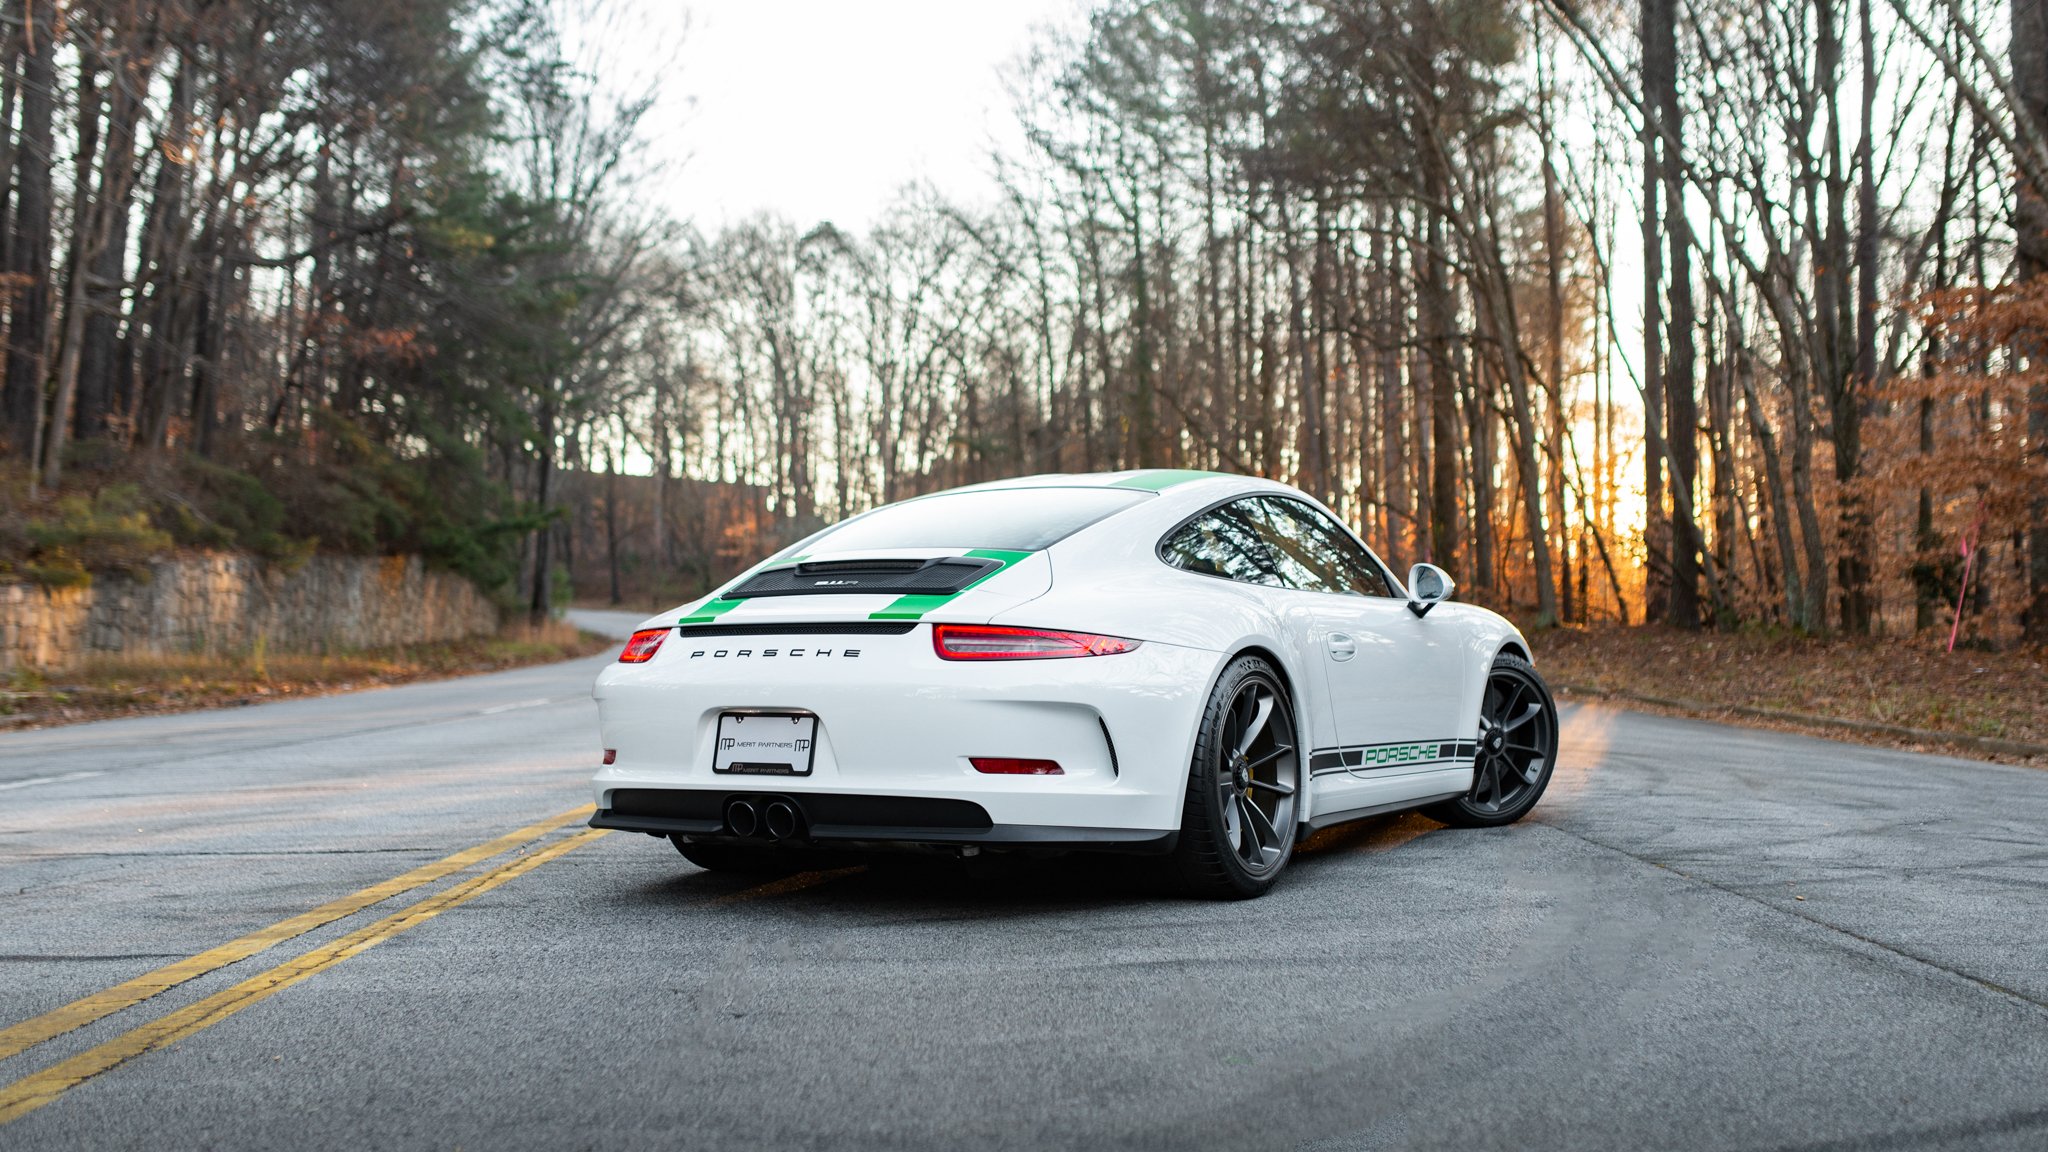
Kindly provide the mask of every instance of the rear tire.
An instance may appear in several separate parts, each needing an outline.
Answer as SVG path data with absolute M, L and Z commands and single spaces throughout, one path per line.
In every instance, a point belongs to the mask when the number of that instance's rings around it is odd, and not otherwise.
M 1533 808 L 1546 789 L 1556 762 L 1559 727 L 1556 706 L 1549 690 L 1530 662 L 1510 653 L 1497 656 L 1482 696 L 1478 748 L 1472 787 L 1465 795 L 1424 808 L 1422 813 L 1445 824 L 1461 827 L 1497 827 L 1517 822 Z
M 691 843 L 674 836 L 671 841 L 685 859 L 698 867 L 711 872 L 760 875 L 786 875 L 804 871 L 811 867 L 811 853 L 806 850 L 782 850 L 713 843 Z
M 1234 659 L 1219 679 L 1201 721 L 1190 768 L 1181 830 L 1169 864 L 1181 887 L 1190 894 L 1213 899 L 1242 899 L 1260 896 L 1271 888 L 1290 860 L 1295 841 L 1303 762 L 1292 704 L 1274 668 L 1258 656 Z

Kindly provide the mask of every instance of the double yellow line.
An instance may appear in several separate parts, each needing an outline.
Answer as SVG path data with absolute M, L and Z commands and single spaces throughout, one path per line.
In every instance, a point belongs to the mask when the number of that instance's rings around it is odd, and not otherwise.
M 0 1124 L 5 1124 L 53 1100 L 72 1087 L 131 1058 L 185 1038 L 253 1004 L 606 834 L 604 830 L 585 830 L 504 861 L 382 919 L 33 1074 L 0 1087 Z M 369 887 L 0 1031 L 0 1060 L 98 1020 L 170 989 L 395 896 L 443 879 L 507 851 L 524 847 L 590 815 L 593 807 L 583 806 L 538 822 Z

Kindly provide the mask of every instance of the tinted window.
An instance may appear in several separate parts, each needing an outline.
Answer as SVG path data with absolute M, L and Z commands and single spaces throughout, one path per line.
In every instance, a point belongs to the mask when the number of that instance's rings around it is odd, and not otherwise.
M 870 550 L 896 548 L 966 547 L 1026 551 L 1042 549 L 1106 517 L 1154 496 L 1147 492 L 1119 489 L 1053 487 L 982 490 L 934 495 L 880 508 L 829 530 L 812 542 L 812 550 Z
M 1386 596 L 1393 595 L 1377 565 L 1349 533 L 1324 513 L 1300 501 L 1276 497 L 1259 497 L 1242 501 L 1268 549 L 1274 567 L 1287 585 L 1304 590 L 1342 594 Z
M 1281 586 L 1282 582 L 1274 567 L 1268 548 L 1247 513 L 1246 502 L 1240 501 L 1207 512 L 1174 532 L 1161 544 L 1160 555 L 1167 563 L 1184 570 L 1255 584 Z

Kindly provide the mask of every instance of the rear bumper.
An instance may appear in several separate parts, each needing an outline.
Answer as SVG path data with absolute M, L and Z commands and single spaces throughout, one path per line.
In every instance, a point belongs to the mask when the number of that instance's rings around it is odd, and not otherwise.
M 1139 853 L 1170 852 L 1177 833 L 1162 830 L 995 823 L 981 805 L 961 799 L 832 793 L 774 793 L 704 789 L 616 789 L 611 796 L 611 806 L 597 811 L 589 821 L 590 826 L 712 842 L 743 842 L 726 825 L 724 813 L 728 801 L 741 798 L 760 803 L 772 798 L 789 802 L 803 814 L 802 841 L 844 846 L 937 845 L 1060 848 Z
M 943 836 L 962 842 L 995 842 L 998 828 L 1080 829 L 1068 839 L 1088 841 L 1090 829 L 1158 835 L 1179 826 L 1192 743 L 1219 654 L 1150 642 L 1133 652 L 1099 658 L 945 663 L 933 651 L 927 624 L 904 635 L 862 637 L 854 650 L 833 637 L 671 638 L 646 665 L 608 665 L 595 688 L 603 744 L 616 758 L 592 778 L 595 806 L 621 819 L 631 809 L 614 798 L 624 792 L 772 793 L 830 807 L 850 797 L 895 797 L 907 802 L 954 801 L 979 807 L 983 829 L 942 827 Z M 719 715 L 725 710 L 802 711 L 818 717 L 811 774 L 794 777 L 715 773 Z M 1062 765 L 1059 776 L 982 774 L 971 762 L 977 756 L 1044 758 Z M 835 828 L 906 829 L 928 835 L 924 824 L 887 818 L 834 818 L 811 816 L 824 837 L 865 838 Z M 642 814 L 684 819 L 669 811 Z

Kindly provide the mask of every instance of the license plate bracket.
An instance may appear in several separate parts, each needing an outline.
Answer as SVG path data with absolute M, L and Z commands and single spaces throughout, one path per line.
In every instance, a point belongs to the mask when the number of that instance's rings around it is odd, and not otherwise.
M 732 710 L 719 714 L 714 750 L 713 768 L 714 774 L 735 775 L 810 776 L 815 756 L 818 717 L 813 713 L 798 711 Z

